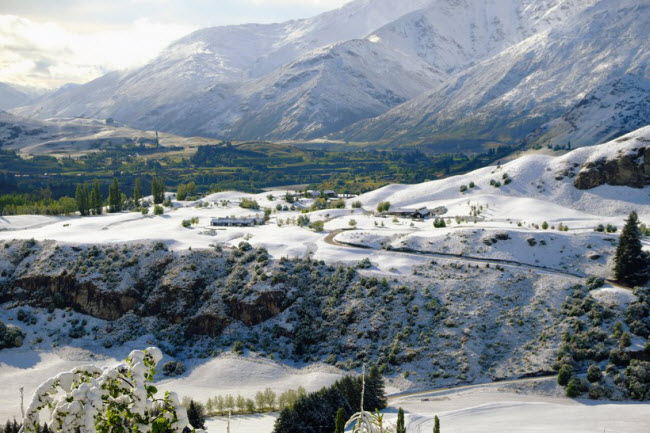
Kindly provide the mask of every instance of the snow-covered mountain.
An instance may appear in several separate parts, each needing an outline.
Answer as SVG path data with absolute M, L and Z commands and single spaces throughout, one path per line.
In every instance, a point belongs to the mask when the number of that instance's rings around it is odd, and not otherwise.
M 406 101 L 440 86 L 452 75 L 496 54 L 529 36 L 567 19 L 591 4 L 595 0 L 548 0 L 544 1 L 486 0 L 478 2 L 466 0 L 408 0 L 397 5 L 387 0 L 356 0 L 339 9 L 308 19 L 279 24 L 218 27 L 198 31 L 174 43 L 155 60 L 135 71 L 109 74 L 85 85 L 59 92 L 17 112 L 24 115 L 45 118 L 62 116 L 111 117 L 139 128 L 164 130 L 184 134 L 200 134 L 224 138 L 255 139 L 313 138 L 335 132 L 357 121 L 377 116 Z
M 24 105 L 28 103 L 33 99 L 32 96 L 22 91 L 16 87 L 9 84 L 0 82 L 0 110 L 7 110 Z
M 449 142 L 514 142 L 546 123 L 561 116 L 582 100 L 588 93 L 600 88 L 607 93 L 621 93 L 604 89 L 626 76 L 638 84 L 634 86 L 623 86 L 631 90 L 613 105 L 636 106 L 637 91 L 633 88 L 643 86 L 650 76 L 647 44 L 650 25 L 650 3 L 630 0 L 612 2 L 603 0 L 561 23 L 541 32 L 452 78 L 441 88 L 399 106 L 379 117 L 357 124 L 340 134 L 347 139 L 366 141 L 407 141 L 428 143 L 439 149 Z M 603 134 L 594 133 L 588 140 L 607 138 L 606 129 L 626 132 L 641 124 L 650 123 L 648 117 L 618 126 L 605 122 L 599 127 Z M 583 121 L 591 124 L 608 109 L 602 107 L 592 117 Z M 563 138 L 571 140 L 571 133 Z
M 646 77 L 635 75 L 626 75 L 620 78 L 617 77 L 592 91 L 562 116 L 547 123 L 526 138 L 526 143 L 530 145 L 552 145 L 569 143 L 573 146 L 582 146 L 597 142 L 606 141 L 647 124 L 650 120 L 650 80 Z

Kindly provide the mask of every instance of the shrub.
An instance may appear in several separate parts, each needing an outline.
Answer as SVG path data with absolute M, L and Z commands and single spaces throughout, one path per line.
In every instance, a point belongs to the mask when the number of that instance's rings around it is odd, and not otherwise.
M 560 369 L 558 373 L 558 384 L 562 386 L 566 386 L 573 377 L 574 373 L 573 369 L 570 365 L 564 364 Z
M 169 361 L 164 363 L 162 369 L 165 376 L 171 377 L 175 377 L 181 375 L 186 371 L 186 367 L 182 361 Z
M 602 372 L 599 367 L 595 364 L 591 364 L 593 365 L 590 365 L 587 371 L 587 377 L 588 381 L 592 383 L 600 381 L 602 377 Z
M 233 345 L 233 352 L 234 352 L 239 355 L 243 355 L 244 353 L 244 344 L 240 341 L 235 341 Z
M 23 343 L 25 337 L 25 333 L 18 328 L 14 326 L 10 325 L 6 325 L 0 321 L 0 349 L 7 348 L 21 347 Z
M 317 232 L 322 232 L 324 229 L 324 222 L 322 221 L 315 221 L 309 224 L 309 228 Z
M 356 201 L 352 203 L 352 208 L 353 208 L 357 209 L 362 207 L 362 203 L 360 201 Z
M 377 207 L 377 211 L 380 213 L 388 212 L 391 206 L 390 202 L 386 201 L 384 202 L 380 202 Z
M 570 398 L 575 398 L 579 396 L 583 393 L 587 391 L 588 387 L 579 379 L 574 377 L 569 382 L 566 389 L 566 396 Z
M 460 188 L 460 192 L 463 193 L 467 191 L 468 189 L 469 188 L 465 185 L 461 185 Z
M 261 208 L 256 200 L 247 198 L 243 198 L 239 206 L 242 208 L 255 210 L 259 210 Z
M 156 215 L 162 215 L 164 214 L 164 210 L 162 206 L 158 205 L 155 205 L 153 210 L 153 214 Z

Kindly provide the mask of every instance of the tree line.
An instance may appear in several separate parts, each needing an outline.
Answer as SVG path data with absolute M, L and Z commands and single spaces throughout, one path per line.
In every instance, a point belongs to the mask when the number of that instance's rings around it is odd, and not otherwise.
M 106 201 L 102 195 L 99 181 L 95 179 L 91 187 L 86 183 L 81 183 L 77 184 L 75 197 L 76 209 L 81 216 L 102 215 L 104 208 L 110 213 L 116 213 L 129 209 L 140 208 L 146 204 L 142 201 L 143 195 L 142 186 L 140 177 L 135 180 L 133 192 L 130 198 L 122 191 L 118 179 L 114 178 L 108 189 L 108 196 Z M 153 198 L 153 203 L 157 205 L 163 203 L 165 199 L 165 185 L 162 177 L 153 177 L 151 189 Z

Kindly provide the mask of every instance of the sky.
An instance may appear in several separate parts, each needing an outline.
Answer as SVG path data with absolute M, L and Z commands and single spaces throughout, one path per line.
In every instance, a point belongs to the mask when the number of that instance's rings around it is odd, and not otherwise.
M 52 89 L 68 83 L 84 83 L 111 71 L 137 67 L 152 59 L 171 42 L 199 28 L 230 24 L 278 22 L 309 17 L 341 6 L 349 0 L 0 0 L 0 81 L 27 87 Z

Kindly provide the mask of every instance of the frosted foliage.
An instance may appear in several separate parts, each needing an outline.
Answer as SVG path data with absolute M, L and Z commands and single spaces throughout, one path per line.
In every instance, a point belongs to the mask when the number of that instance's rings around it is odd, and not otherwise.
M 346 430 L 349 426 L 354 425 L 352 432 L 355 433 L 379 433 L 379 429 L 376 429 L 373 421 L 373 417 L 371 413 L 366 411 L 360 411 L 362 412 L 355 413 L 348 421 L 345 426 Z
M 24 419 L 24 432 L 36 432 L 39 424 L 41 411 L 46 410 L 49 414 L 49 419 L 45 420 L 53 431 L 62 432 L 136 432 L 140 433 L 166 431 L 181 432 L 189 423 L 186 410 L 181 406 L 176 393 L 166 392 L 162 398 L 156 398 L 157 389 L 152 385 L 156 367 L 163 355 L 159 349 L 151 347 L 143 351 L 137 350 L 131 352 L 125 362 L 110 368 L 106 367 L 101 369 L 91 365 L 77 368 L 69 372 L 60 373 L 41 384 L 34 393 Z

